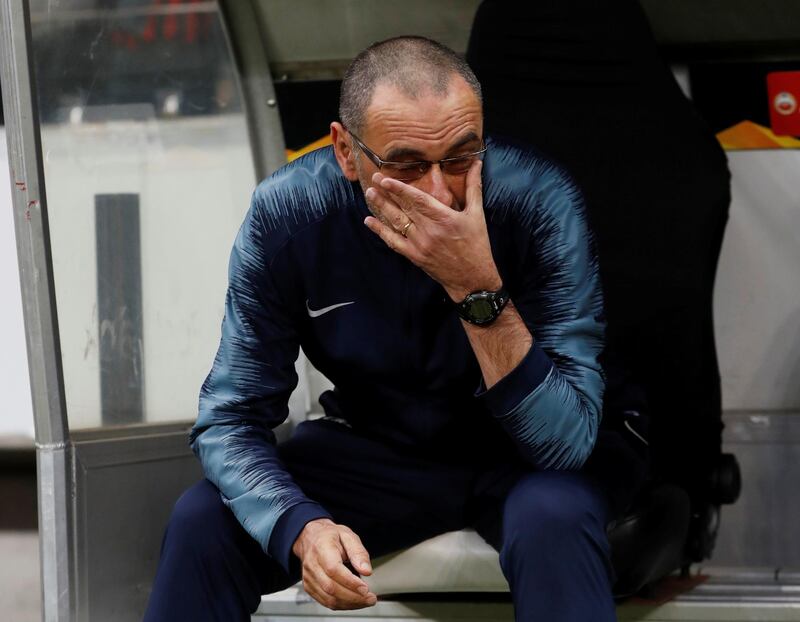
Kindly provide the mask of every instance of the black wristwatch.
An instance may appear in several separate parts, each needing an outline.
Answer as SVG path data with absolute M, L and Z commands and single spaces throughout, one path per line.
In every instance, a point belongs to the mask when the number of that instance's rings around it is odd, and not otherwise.
M 466 296 L 464 300 L 456 304 L 456 308 L 459 316 L 464 320 L 472 324 L 480 326 L 485 326 L 490 324 L 496 320 L 509 300 L 509 294 L 502 285 L 498 291 L 491 291 L 481 290 L 473 292 Z

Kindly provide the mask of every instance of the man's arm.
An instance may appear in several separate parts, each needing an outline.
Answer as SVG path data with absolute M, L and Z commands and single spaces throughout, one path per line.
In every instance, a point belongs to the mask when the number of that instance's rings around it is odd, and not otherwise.
M 200 460 L 207 478 L 220 489 L 223 500 L 251 536 L 259 542 L 262 548 L 288 569 L 291 544 L 304 524 L 312 519 L 330 516 L 323 508 L 307 498 L 293 481 L 278 458 L 272 429 L 284 421 L 288 414 L 288 399 L 297 382 L 294 364 L 299 352 L 298 340 L 290 315 L 269 269 L 266 236 L 256 192 L 251 208 L 234 242 L 229 265 L 229 279 L 220 344 L 212 368 L 201 389 L 198 418 L 190 435 L 191 447 Z
M 510 301 L 495 321 L 487 326 L 476 326 L 462 319 L 462 323 L 482 372 L 485 386 L 490 389 L 517 367 L 529 351 L 533 343 L 533 338 L 512 301 Z M 473 291 L 481 290 L 494 291 L 500 288 L 500 284 L 489 287 L 476 287 Z
M 547 277 L 527 283 L 491 326 L 483 327 L 463 323 L 489 389 L 480 393 L 490 410 L 517 443 L 525 457 L 539 468 L 579 469 L 593 448 L 599 422 L 603 383 L 598 357 L 603 345 L 599 281 L 588 240 L 588 233 L 575 201 L 577 190 L 563 179 L 551 185 L 543 209 L 561 215 L 563 223 L 554 218 L 532 243 L 542 255 L 538 260 Z M 455 212 L 421 191 L 400 182 L 377 175 L 367 197 L 380 212 L 384 221 L 368 217 L 365 223 L 393 249 L 407 257 L 442 285 L 454 301 L 461 301 L 468 293 L 480 289 L 497 290 L 501 281 L 491 253 L 482 206 L 481 165 L 477 162 L 468 174 L 466 205 L 462 212 Z M 402 223 L 402 215 L 414 222 L 406 239 L 385 223 Z
M 304 585 L 308 593 L 325 606 L 337 609 L 375 605 L 376 599 L 364 581 L 345 567 L 343 561 L 350 561 L 361 574 L 371 574 L 369 556 L 357 535 L 345 526 L 335 524 L 325 509 L 305 496 L 279 460 L 272 429 L 284 421 L 288 414 L 288 399 L 297 382 L 294 365 L 299 351 L 298 339 L 292 318 L 296 311 L 290 308 L 289 284 L 278 285 L 272 269 L 257 190 L 252 205 L 234 244 L 229 267 L 229 281 L 221 341 L 213 366 L 201 390 L 198 420 L 192 430 L 189 442 L 203 465 L 205 476 L 219 488 L 225 503 L 252 537 L 289 573 L 293 555 L 301 560 Z M 282 273 L 285 278 L 290 269 L 283 265 Z

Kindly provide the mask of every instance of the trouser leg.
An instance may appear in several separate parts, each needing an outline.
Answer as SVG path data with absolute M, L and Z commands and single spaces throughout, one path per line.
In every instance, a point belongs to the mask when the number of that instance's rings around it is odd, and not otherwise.
M 578 473 L 556 472 L 539 472 L 523 475 L 512 488 L 504 503 L 500 554 L 501 566 L 511 588 L 516 620 L 528 622 L 604 622 L 616 620 L 611 586 L 613 573 L 609 557 L 609 545 L 606 537 L 607 503 L 604 496 L 588 478 Z
M 471 475 L 460 468 L 450 468 L 411 456 L 406 456 L 376 441 L 361 437 L 343 426 L 323 421 L 301 423 L 292 438 L 278 447 L 281 460 L 306 495 L 324 506 L 338 523 L 348 526 L 360 536 L 369 553 L 374 557 L 406 547 L 438 534 L 463 527 L 461 506 L 468 493 Z M 223 504 L 216 486 L 204 480 L 188 490 L 177 502 L 165 533 L 159 566 L 144 622 L 217 621 L 245 621 L 258 606 L 261 595 L 287 587 L 301 577 L 288 577 L 281 567 L 261 550 L 260 546 L 242 527 L 230 509 Z
M 144 622 L 186 622 L 223 621 L 227 622 L 250 621 L 250 612 L 257 608 L 262 593 L 269 593 L 289 586 L 293 582 L 279 565 L 263 553 L 259 545 L 241 526 L 231 511 L 223 504 L 216 487 L 205 479 L 187 490 L 176 503 L 163 539 L 160 560 Z

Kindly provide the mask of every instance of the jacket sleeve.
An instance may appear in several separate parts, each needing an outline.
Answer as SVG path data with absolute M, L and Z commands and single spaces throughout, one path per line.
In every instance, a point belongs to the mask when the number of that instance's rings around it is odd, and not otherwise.
M 603 349 L 604 329 L 601 286 L 592 237 L 586 220 L 581 193 L 564 173 L 550 171 L 552 179 L 530 197 L 521 213 L 519 226 L 527 227 L 531 237 L 521 277 L 511 292 L 512 300 L 533 336 L 533 345 L 520 364 L 491 388 L 479 392 L 491 412 L 515 442 L 526 460 L 540 469 L 579 469 L 593 450 L 601 415 L 604 380 L 599 357 Z
M 294 366 L 299 352 L 298 336 L 287 304 L 280 294 L 270 267 L 266 248 L 267 239 L 257 194 L 234 243 L 229 266 L 229 278 L 221 340 L 212 368 L 201 389 L 198 418 L 190 434 L 191 447 L 200 460 L 206 476 L 220 491 L 222 499 L 250 535 L 288 571 L 292 544 L 307 521 L 330 516 L 322 507 L 305 497 L 278 458 L 273 429 L 288 417 L 288 398 L 298 382 Z

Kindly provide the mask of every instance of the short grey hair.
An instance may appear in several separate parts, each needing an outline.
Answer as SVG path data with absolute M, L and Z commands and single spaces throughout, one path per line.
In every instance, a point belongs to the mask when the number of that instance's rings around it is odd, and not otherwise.
M 374 43 L 356 56 L 346 72 L 341 85 L 339 111 L 341 121 L 345 127 L 359 133 L 363 130 L 365 113 L 372 100 L 375 89 L 380 84 L 390 84 L 414 100 L 425 92 L 432 92 L 438 95 L 446 94 L 450 80 L 455 75 L 461 76 L 482 104 L 481 86 L 475 75 L 465 60 L 450 48 L 428 38 L 417 36 L 402 36 Z

